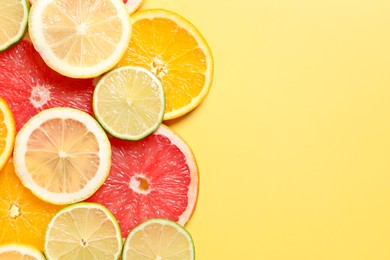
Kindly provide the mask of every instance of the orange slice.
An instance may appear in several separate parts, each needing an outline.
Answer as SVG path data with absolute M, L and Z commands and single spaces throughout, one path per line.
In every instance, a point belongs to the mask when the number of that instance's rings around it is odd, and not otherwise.
M 177 14 L 170 11 L 158 9 L 153 9 L 136 12 L 131 16 L 133 24 L 133 29 L 129 47 L 119 63 L 119 66 L 128 65 L 141 66 L 153 72 L 161 81 L 165 90 L 166 96 L 166 110 L 164 120 L 173 119 L 182 116 L 197 107 L 204 99 L 208 93 L 212 83 L 213 75 L 213 59 L 211 51 L 207 43 L 199 31 L 188 21 Z
M 0 97 L 0 171 L 4 167 L 10 157 L 12 153 L 13 148 L 15 139 L 16 129 L 14 118 L 12 112 L 10 108 L 4 99 Z
M 56 212 L 62 208 L 61 206 L 53 205 L 45 202 L 39 199 L 35 196 L 25 187 L 24 187 L 14 170 L 14 165 L 11 158 L 7 163 L 5 167 L 0 173 L 0 244 L 16 243 L 19 244 L 28 244 L 42 251 L 43 249 L 45 232 L 48 224 Z
M 84 200 L 90 196 L 102 185 L 109 173 L 111 162 L 111 147 L 107 135 L 95 119 L 88 114 L 77 109 L 62 107 L 58 107 L 41 111 L 27 122 L 18 133 L 15 140 L 14 159 L 16 172 L 25 186 L 41 199 L 54 204 L 68 204 Z

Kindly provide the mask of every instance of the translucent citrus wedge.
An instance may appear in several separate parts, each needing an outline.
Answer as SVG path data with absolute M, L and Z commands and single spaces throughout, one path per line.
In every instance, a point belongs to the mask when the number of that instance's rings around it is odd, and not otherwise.
M 120 229 L 116 219 L 105 207 L 99 204 L 82 202 L 74 204 L 63 209 L 54 216 L 47 228 L 45 239 L 44 251 L 48 259 L 117 259 L 120 257 L 122 248 L 122 238 Z
M 164 219 L 150 219 L 140 224 L 131 231 L 125 241 L 122 258 L 123 260 L 140 259 L 170 259 L 191 260 L 195 259 L 195 254 L 193 241 L 190 234 L 183 227 L 172 221 Z
M 15 139 L 16 131 L 16 127 L 14 119 L 12 112 L 10 108 L 4 99 L 0 97 L 0 171 L 5 166 L 12 154 Z
M 125 4 L 127 9 L 130 14 L 133 13 L 139 9 L 142 4 L 144 0 L 123 0 Z
M 164 90 L 158 78 L 149 71 L 141 67 L 124 66 L 113 70 L 101 77 L 95 88 L 93 98 L 93 110 L 96 118 L 106 131 L 118 138 L 128 140 L 138 140 L 148 135 L 157 129 L 163 119 L 165 108 L 165 99 Z
M 18 133 L 15 140 L 14 159 L 16 172 L 25 186 L 41 199 L 56 204 L 68 204 L 84 200 L 93 194 L 104 182 L 109 172 L 111 164 L 111 148 L 107 136 L 96 120 L 86 113 L 76 109 L 62 107 L 58 107 L 41 111 L 27 122 Z
M 33 247 L 25 245 L 19 244 L 8 244 L 0 246 L 0 260 L 44 260 L 46 259 L 42 253 L 40 251 Z
M 46 230 L 47 225 L 56 212 L 64 206 L 55 205 L 42 201 L 31 193 L 31 191 L 24 187 L 17 175 L 15 174 L 13 161 L 10 159 L 3 170 L 0 173 L 0 244 L 16 243 L 17 244 L 27 244 L 33 246 L 39 250 L 43 250 L 44 235 Z
M 34 2 L 31 8 L 29 20 L 29 34 L 35 47 L 47 64 L 55 70 L 60 73 L 67 76 L 77 78 L 88 78 L 97 76 L 107 71 L 117 64 L 128 46 L 131 33 L 131 24 L 128 12 L 123 2 L 116 0 L 94 0 L 90 1 L 80 0 L 40 0 Z
M 22 39 L 26 31 L 29 11 L 29 5 L 28 0 L 1 0 L 0 3 L 0 52 L 7 49 L 17 42 Z
M 207 43 L 198 30 L 187 20 L 175 13 L 169 11 L 157 9 L 137 11 L 132 15 L 133 29 L 130 44 L 126 52 L 118 66 L 127 65 L 141 66 L 146 68 L 151 71 L 160 79 L 165 90 L 166 98 L 166 111 L 164 116 L 164 120 L 176 118 L 185 114 L 197 107 L 204 99 L 208 93 L 213 79 L 213 59 L 211 51 Z

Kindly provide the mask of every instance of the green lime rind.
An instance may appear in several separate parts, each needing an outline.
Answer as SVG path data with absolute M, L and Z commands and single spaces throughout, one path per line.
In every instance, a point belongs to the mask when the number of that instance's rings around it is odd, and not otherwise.
M 142 139 L 154 132 L 161 124 L 163 120 L 165 112 L 165 92 L 161 82 L 153 73 L 143 67 L 133 66 L 123 66 L 114 69 L 103 75 L 98 81 L 94 90 L 92 106 L 95 118 L 106 131 L 109 134 L 119 139 L 134 141 Z M 143 96 L 148 87 L 149 93 L 153 93 L 153 96 Z M 128 72 L 130 76 L 125 76 Z
M 9 49 L 14 46 L 22 40 L 27 30 L 28 19 L 29 15 L 30 5 L 28 0 L 19 0 L 22 5 L 24 14 L 22 19 L 20 22 L 19 30 L 18 30 L 17 34 L 16 34 L 12 36 L 5 42 L 0 42 L 0 53 L 5 51 Z M 4 9 L 0 9 L 0 16 L 2 16 L 1 11 Z M 0 29 L 2 27 L 1 23 L 0 25 Z M 3 29 L 2 31 L 7 31 Z
M 99 209 L 103 212 L 112 223 L 114 227 L 118 243 L 118 249 L 113 258 L 114 260 L 120 259 L 123 247 L 123 240 L 122 235 L 118 221 L 115 217 L 106 207 L 101 204 L 93 202 L 81 202 L 72 204 L 65 207 L 57 212 L 50 221 L 46 229 L 44 241 L 44 253 L 47 259 L 53 259 L 49 248 L 50 236 L 50 232 L 54 225 L 57 219 L 63 214 L 72 211 L 72 210 L 82 208 Z
M 122 260 L 130 260 L 127 253 L 132 245 L 130 244 L 134 236 L 139 232 L 144 230 L 148 225 L 158 224 L 162 226 L 170 226 L 176 229 L 178 233 L 182 234 L 188 241 L 188 248 L 190 255 L 188 259 L 181 259 L 184 260 L 195 260 L 195 248 L 192 236 L 184 227 L 173 221 L 168 219 L 157 218 L 153 218 L 143 222 L 135 227 L 135 228 L 131 230 L 127 237 L 123 246 L 122 256 Z M 150 239 L 144 239 L 143 241 L 145 247 L 151 247 Z M 161 235 L 164 230 L 163 227 L 160 231 L 155 230 L 157 234 L 157 231 Z M 155 253 L 157 252 L 157 248 L 150 248 Z M 162 257 L 163 260 L 165 258 L 161 256 L 153 256 L 156 257 Z M 147 235 L 148 236 L 152 235 L 149 232 Z M 140 241 L 139 240 L 137 244 L 139 245 Z M 160 237 L 159 239 L 165 239 Z M 155 245 L 158 246 L 160 245 Z M 138 251 L 140 250 L 135 250 Z

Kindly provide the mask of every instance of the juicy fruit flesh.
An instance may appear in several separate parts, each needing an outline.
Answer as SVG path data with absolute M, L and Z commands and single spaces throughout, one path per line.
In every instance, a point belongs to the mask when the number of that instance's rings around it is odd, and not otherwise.
M 4 114 L 0 109 L 0 153 L 1 155 L 4 151 L 6 147 L 6 139 L 8 135 L 8 130 L 7 126 L 4 121 L 5 119 Z
M 32 256 L 26 255 L 22 253 L 15 251 L 9 251 L 11 252 L 0 253 L 0 260 L 22 260 L 20 259 L 27 260 L 36 260 L 36 258 Z
M 50 225 L 50 229 L 47 235 L 48 242 L 46 246 L 46 250 L 49 255 L 55 259 L 61 258 L 68 259 L 88 259 L 113 259 L 112 256 L 118 254 L 122 246 L 118 242 L 118 233 L 117 229 L 110 218 L 99 208 L 87 208 L 76 208 L 63 213 L 53 219 L 55 220 Z
M 0 47 L 9 41 L 9 39 L 15 37 L 22 32 L 19 31 L 24 30 L 21 25 L 18 21 L 22 21 L 25 15 L 24 11 L 24 7 L 20 1 L 14 0 L 2 0 L 0 4 L 0 27 L 1 25 L 0 34 Z
M 178 218 L 188 206 L 188 197 L 189 186 L 191 182 L 190 171 L 185 156 L 166 136 L 153 134 L 137 142 L 128 142 L 113 138 L 110 140 L 113 149 L 112 166 L 111 172 L 103 186 L 87 200 L 100 203 L 104 205 L 115 215 L 121 227 L 123 237 L 126 237 L 130 230 L 147 219 L 158 217 L 178 221 Z
M 13 243 L 21 243 L 28 244 L 35 247 L 40 250 L 43 250 L 43 243 L 46 227 L 53 215 L 63 207 L 50 204 L 42 201 L 33 195 L 28 189 L 24 187 L 15 173 L 12 161 L 9 161 L 5 168 L 0 173 L 0 244 Z
M 71 119 L 53 119 L 45 122 L 31 134 L 27 147 L 27 151 L 25 159 L 26 165 L 35 183 L 53 193 L 67 193 L 76 192 L 84 188 L 93 177 L 97 171 L 100 161 L 99 154 L 99 145 L 94 134 L 90 132 L 84 124 L 78 121 Z
M 138 66 L 142 66 L 150 70 L 162 81 L 166 94 L 166 111 L 169 112 L 180 108 L 191 103 L 194 97 L 197 97 L 201 92 L 206 81 L 206 76 L 208 69 L 208 64 L 205 52 L 199 45 L 197 41 L 188 31 L 169 19 L 160 17 L 152 19 L 142 19 L 133 23 L 133 34 L 128 48 L 119 65 L 132 64 Z
M 111 71 L 99 81 L 94 93 L 94 109 L 95 115 L 100 122 L 112 135 L 125 139 L 139 139 L 157 128 L 160 123 L 161 123 L 164 111 L 164 92 L 160 83 L 154 75 L 140 68 L 132 67 L 122 67 L 122 68 Z
M 114 52 L 117 47 L 115 43 L 120 41 L 121 35 L 115 32 L 121 31 L 123 26 L 121 20 L 117 17 L 117 13 L 111 2 L 109 1 L 88 1 L 88 5 L 82 3 L 86 0 L 67 0 L 49 4 L 44 11 L 45 23 L 43 30 L 43 34 L 47 43 L 51 46 L 52 50 L 58 58 L 66 61 L 73 66 L 78 67 L 83 67 L 94 66 L 97 61 L 108 58 Z M 78 55 L 74 55 L 74 53 L 80 53 L 82 58 Z M 89 51 L 95 51 L 93 56 Z
M 148 259 L 175 259 L 179 260 L 188 259 L 193 259 L 193 251 L 191 242 L 188 237 L 184 233 L 179 231 L 178 228 L 172 225 L 160 223 L 151 223 L 139 230 L 128 239 L 129 246 L 126 255 L 126 259 L 144 259 L 145 257 Z
M 92 79 L 75 79 L 66 77 L 54 71 L 46 65 L 39 54 L 34 48 L 31 42 L 24 40 L 17 45 L 3 53 L 0 53 L 0 95 L 6 100 L 15 116 L 16 129 L 19 130 L 32 116 L 45 109 L 55 107 L 70 107 L 79 109 L 92 115 L 92 96 L 94 87 Z

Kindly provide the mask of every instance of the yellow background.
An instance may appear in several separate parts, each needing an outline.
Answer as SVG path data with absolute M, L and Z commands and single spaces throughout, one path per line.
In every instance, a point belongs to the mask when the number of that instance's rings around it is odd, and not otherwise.
M 194 238 L 198 260 L 230 259 L 303 260 L 390 260 L 390 0 L 146 0 L 143 8 L 159 7 L 175 11 L 189 20 L 200 30 L 212 49 L 215 61 L 215 76 L 211 91 L 201 106 L 187 116 L 170 124 L 192 147 L 200 167 L 200 192 L 197 208 L 193 217 L 186 227 Z

